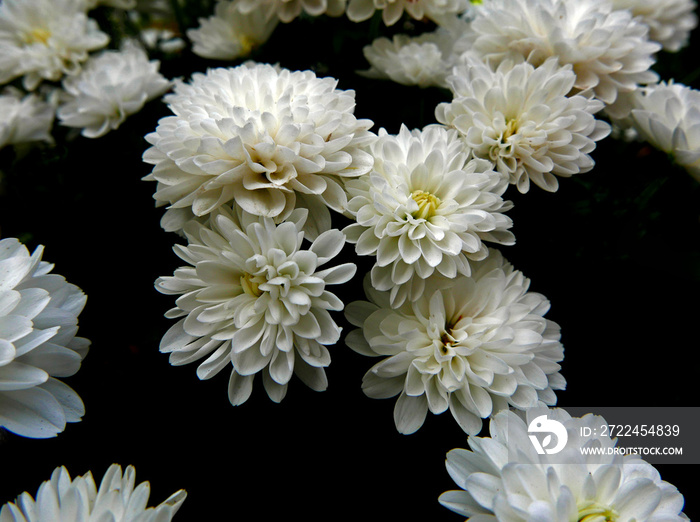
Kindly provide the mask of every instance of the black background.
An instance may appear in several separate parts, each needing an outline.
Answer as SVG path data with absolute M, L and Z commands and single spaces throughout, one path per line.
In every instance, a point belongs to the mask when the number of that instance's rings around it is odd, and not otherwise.
M 392 413 L 395 400 L 370 400 L 360 390 L 361 377 L 374 362 L 351 351 L 342 342 L 331 348 L 328 391 L 317 394 L 294 378 L 281 405 L 270 401 L 258 379 L 250 401 L 236 408 L 227 402 L 227 369 L 206 383 L 197 379 L 194 365 L 171 367 L 157 345 L 171 322 L 162 317 L 174 300 L 153 290 L 157 276 L 168 275 L 181 264 L 170 248 L 179 238 L 158 228 L 163 209 L 155 209 L 152 196 L 156 184 L 140 181 L 151 170 L 140 158 L 147 145 L 143 138 L 169 110 L 156 100 L 114 132 L 94 141 L 79 137 L 67 143 L 65 129 L 57 129 L 58 145 L 17 153 L 8 147 L 1 151 L 0 231 L 3 237 L 18 237 L 31 248 L 45 244 L 44 259 L 89 296 L 78 334 L 92 340 L 91 350 L 76 376 L 63 380 L 82 395 L 87 415 L 53 440 L 31 440 L 0 432 L 0 505 L 26 490 L 33 494 L 56 466 L 66 465 L 73 477 L 91 470 L 98 481 L 111 463 L 136 465 L 137 481 L 150 480 L 153 506 L 181 487 L 189 494 L 176 520 L 268 520 L 297 517 L 312 521 L 341 516 L 371 520 L 402 519 L 460 520 L 459 516 L 438 505 L 437 496 L 455 487 L 443 465 L 447 450 L 467 446 L 467 438 L 448 413 L 429 417 L 419 432 L 406 437 L 395 430 Z M 568 382 L 567 390 L 557 394 L 561 406 L 697 406 L 697 303 L 700 287 L 700 184 L 648 146 L 605 139 L 593 154 L 598 166 L 589 173 L 561 181 L 558 193 L 548 194 L 535 187 L 525 196 L 509 188 L 517 245 L 501 248 L 505 256 L 532 281 L 531 290 L 546 294 L 553 306 L 547 317 L 561 325 L 565 356 L 562 373 Z M 368 118 L 395 134 L 402 122 L 413 128 L 433 122 L 434 105 L 449 98 L 439 89 L 422 90 L 359 77 L 353 71 L 366 68 L 360 49 L 377 33 L 377 23 L 353 24 L 343 19 L 302 20 L 280 26 L 256 59 L 339 78 L 339 88 L 357 90 L 357 117 Z M 697 40 L 683 54 L 659 56 L 661 76 L 696 86 Z M 699 513 L 691 480 L 699 471 L 697 464 L 658 465 L 661 475 L 686 495 L 686 513 L 691 519 Z M 186 54 L 163 62 L 163 73 L 172 78 L 222 64 Z M 355 257 L 349 244 L 342 259 L 359 261 L 358 275 L 335 291 L 346 303 L 362 297 L 361 281 L 372 260 Z M 335 319 L 349 332 L 341 313 Z M 338 216 L 339 228 L 348 222 Z

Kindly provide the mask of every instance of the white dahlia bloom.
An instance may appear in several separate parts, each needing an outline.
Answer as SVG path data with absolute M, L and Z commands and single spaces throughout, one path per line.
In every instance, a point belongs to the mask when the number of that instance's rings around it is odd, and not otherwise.
M 420 429 L 428 412 L 439 414 L 449 410 L 464 432 L 475 434 L 481 430 L 482 420 L 510 406 L 522 409 L 534 406 L 540 401 L 556 404 L 555 390 L 565 388 L 565 381 L 559 372 L 563 353 L 558 324 L 543 318 L 550 305 L 544 296 L 528 291 L 530 281 L 505 261 L 495 249 L 486 260 L 476 263 L 471 277 L 459 276 L 436 285 L 429 282 L 421 298 L 395 309 L 391 308 L 388 292 L 380 292 L 365 278 L 365 290 L 370 302 L 356 301 L 347 306 L 346 315 L 350 323 L 361 328 L 346 336 L 346 344 L 362 355 L 385 357 L 367 372 L 363 380 L 363 390 L 370 398 L 387 398 L 399 395 L 394 411 L 394 419 L 399 432 L 408 434 Z
M 5 504 L 0 511 L 0 522 L 95 522 L 100 521 L 123 522 L 170 522 L 186 498 L 185 490 L 179 490 L 156 507 L 147 507 L 150 491 L 150 482 L 142 482 L 136 486 L 134 466 L 128 466 L 122 474 L 122 467 L 114 463 L 106 472 L 98 489 L 90 470 L 84 475 L 72 479 L 65 467 L 56 468 L 48 481 L 42 482 L 34 499 L 28 492 L 22 493 L 15 501 Z
M 171 87 L 171 82 L 161 75 L 159 71 L 160 62 L 156 60 L 149 61 L 146 52 L 133 42 L 129 42 L 119 51 L 104 51 L 98 55 L 91 57 L 78 75 L 64 78 L 63 85 L 66 94 L 64 103 L 58 108 L 57 115 L 62 125 L 82 129 L 81 134 L 89 138 L 98 138 L 119 127 L 129 115 L 135 114 L 142 109 L 146 102 L 160 96 Z
M 143 179 L 159 182 L 154 196 L 158 205 L 171 204 L 164 218 L 170 230 L 181 229 L 184 223 L 167 215 L 178 209 L 190 207 L 195 216 L 205 216 L 222 205 L 234 202 L 248 212 L 282 221 L 298 206 L 308 208 L 310 213 L 305 232 L 312 237 L 330 228 L 330 208 L 343 213 L 347 203 L 343 179 L 357 177 L 370 171 L 373 159 L 363 148 L 377 137 L 368 130 L 373 124 L 370 120 L 357 120 L 353 114 L 355 104 L 354 91 L 336 90 L 337 79 L 319 78 L 311 71 L 293 72 L 268 65 L 247 63 L 237 67 L 211 69 L 205 74 L 194 74 L 191 84 L 177 83 L 174 94 L 165 97 L 175 115 L 161 119 L 155 132 L 145 137 L 153 146 L 144 153 L 144 161 L 155 165 L 153 172 Z
M 656 85 L 640 89 L 634 95 L 631 102 L 633 107 L 629 119 L 640 138 L 647 141 L 655 147 L 673 156 L 674 160 L 691 174 L 695 179 L 700 180 L 700 91 L 688 87 L 682 84 L 662 82 Z
M 416 37 L 411 37 L 404 34 L 397 34 L 391 40 L 385 37 L 376 38 L 372 44 L 364 47 L 363 52 L 365 57 L 371 66 L 369 70 L 360 72 L 361 75 L 371 78 L 388 79 L 403 85 L 416 85 L 422 88 L 432 86 L 447 87 L 446 79 L 452 68 L 453 62 L 453 48 L 456 36 L 446 29 L 440 27 L 437 31 L 424 33 Z
M 160 346 L 161 352 L 170 353 L 170 364 L 181 365 L 205 358 L 196 371 L 199 379 L 209 379 L 231 363 L 232 369 L 229 384 L 229 400 L 235 406 L 249 399 L 255 374 L 262 371 L 264 387 L 272 400 L 278 402 L 283 399 L 293 373 L 315 391 L 324 391 L 327 384 L 324 368 L 330 364 L 330 354 L 326 346 L 337 343 L 341 331 L 327 311 L 342 310 L 344 304 L 324 287 L 347 282 L 356 272 L 355 264 L 347 263 L 322 270 L 318 268 L 335 257 L 344 246 L 345 236 L 335 229 L 320 234 L 308 249 L 302 249 L 303 227 L 307 210 L 296 209 L 286 222 L 276 226 L 272 219 L 249 215 L 237 208 L 234 212 L 222 207 L 211 213 L 208 227 L 192 220 L 184 228 L 189 243 L 187 247 L 175 246 L 175 253 L 191 266 L 179 268 L 173 276 L 158 278 L 156 287 L 161 293 L 179 295 L 176 307 L 165 315 L 170 318 L 184 317 L 165 334 Z
M 0 426 L 19 435 L 32 438 L 46 438 L 55 436 L 64 430 L 67 422 L 79 422 L 84 412 L 84 406 L 77 393 L 57 378 L 68 377 L 76 373 L 89 348 L 89 340 L 75 336 L 78 329 L 78 316 L 86 303 L 86 295 L 76 286 L 68 283 L 62 276 L 50 273 L 54 265 L 41 260 L 43 247 L 38 247 L 32 255 L 16 238 L 0 239 Z
M 51 129 L 53 123 L 55 110 L 53 105 L 43 100 L 35 94 L 24 94 L 17 89 L 7 88 L 0 96 L 0 113 L 2 117 L 0 121 L 0 149 L 7 145 L 38 141 L 52 142 Z
M 583 95 L 568 95 L 577 79 L 570 66 L 560 67 L 553 58 L 536 68 L 525 62 L 514 66 L 503 61 L 495 71 L 476 60 L 467 58 L 464 65 L 456 67 L 448 80 L 455 97 L 452 102 L 439 104 L 436 110 L 436 117 L 439 122 L 459 130 L 475 156 L 492 161 L 498 171 L 509 177 L 510 183 L 516 185 L 520 192 L 528 192 L 531 182 L 548 191 L 556 191 L 559 185 L 556 176 L 567 177 L 592 170 L 595 161 L 588 155 L 595 147 L 595 142 L 608 135 L 610 126 L 592 116 L 604 106 L 602 102 Z
M 348 194 L 353 197 L 348 204 L 348 211 L 357 221 L 344 229 L 349 242 L 355 243 L 358 255 L 375 255 L 377 259 L 371 271 L 372 284 L 379 290 L 390 291 L 392 305 L 398 306 L 405 300 L 413 300 L 422 296 L 425 279 L 436 273 L 452 279 L 458 274 L 471 275 L 470 262 L 483 259 L 489 254 L 485 241 L 509 245 L 514 243 L 514 235 L 508 230 L 513 222 L 502 213 L 513 207 L 501 197 L 507 187 L 507 178 L 493 171 L 491 162 L 478 159 L 470 160 L 469 151 L 456 131 L 436 125 L 410 132 L 404 125 L 397 136 L 387 134 L 382 128 L 378 141 L 372 147 L 375 163 L 373 171 L 368 175 L 347 183 Z
M 241 12 L 246 13 L 259 9 L 263 9 L 268 13 L 268 17 L 276 17 L 283 22 L 287 23 L 292 21 L 300 15 L 302 11 L 312 16 L 317 16 L 324 15 L 337 17 L 344 13 L 347 0 L 234 0 Z
M 619 455 L 582 454 L 582 448 L 613 448 L 617 441 L 601 434 L 600 427 L 606 423 L 603 418 L 589 414 L 580 418 L 572 417 L 562 409 L 550 409 L 540 406 L 524 412 L 501 411 L 490 422 L 490 437 L 468 437 L 470 449 L 454 449 L 447 454 L 446 466 L 451 477 L 461 489 L 443 493 L 439 500 L 445 507 L 475 522 L 504 521 L 591 522 L 618 521 L 653 522 L 658 521 L 687 522 L 688 518 L 682 513 L 684 498 L 675 486 L 662 480 L 656 469 L 636 455 Z M 555 454 L 538 455 L 529 437 L 528 426 L 543 414 L 547 419 L 563 423 L 569 436 L 564 450 Z M 588 427 L 588 436 L 581 435 Z
M 695 0 L 611 0 L 615 9 L 627 9 L 641 22 L 649 27 L 649 36 L 650 40 L 660 43 L 665 50 L 672 52 L 678 51 L 688 43 L 690 32 L 697 26 L 698 20 L 696 13 L 697 4 Z
M 193 43 L 193 52 L 202 57 L 214 59 L 232 60 L 249 55 L 254 48 L 266 42 L 279 22 L 278 17 L 270 17 L 266 15 L 265 5 L 261 4 L 259 8 L 244 13 L 239 9 L 239 5 L 234 1 L 221 1 L 216 5 L 214 15 L 208 18 L 199 19 L 199 28 L 187 30 L 187 35 Z
M 4 0 L 0 5 L 0 83 L 5 83 L 17 77 L 23 77 L 24 88 L 32 91 L 44 80 L 57 81 L 66 74 L 75 76 L 80 70 L 80 66 L 87 58 L 89 52 L 104 47 L 110 38 L 98 28 L 97 23 L 86 15 L 84 0 Z
M 395 24 L 402 16 L 404 11 L 413 18 L 419 20 L 427 17 L 434 21 L 439 22 L 454 15 L 463 13 L 467 8 L 469 0 L 348 0 L 347 17 L 352 21 L 359 22 L 370 19 L 377 9 L 382 11 L 382 19 L 387 26 Z
M 556 57 L 560 65 L 571 64 L 576 75 L 575 88 L 579 91 L 592 90 L 597 98 L 610 105 L 616 100 L 618 92 L 634 91 L 638 84 L 654 83 L 658 76 L 649 68 L 654 62 L 653 55 L 660 49 L 660 45 L 647 39 L 648 27 L 633 18 L 629 11 L 614 9 L 610 0 L 489 0 L 477 9 L 472 23 L 473 45 L 469 52 L 494 67 L 505 60 L 525 60 L 537 67 L 551 57 Z

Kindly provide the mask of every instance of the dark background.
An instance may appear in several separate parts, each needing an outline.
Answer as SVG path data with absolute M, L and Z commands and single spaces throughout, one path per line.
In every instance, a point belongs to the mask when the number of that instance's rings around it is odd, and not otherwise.
M 143 138 L 169 110 L 157 100 L 102 139 L 68 138 L 64 129 L 56 129 L 57 144 L 24 151 L 0 150 L 0 230 L 2 237 L 18 237 L 32 249 L 45 244 L 44 259 L 89 296 L 78 334 L 92 340 L 91 350 L 77 375 L 64 380 L 80 394 L 86 405 L 86 417 L 53 440 L 31 440 L 0 432 L 0 505 L 26 490 L 33 494 L 55 467 L 65 464 L 73 477 L 91 469 L 98 483 L 109 464 L 136 465 L 137 481 L 150 480 L 153 506 L 181 487 L 189 494 L 176 520 L 228 519 L 261 520 L 301 517 L 309 522 L 339 516 L 369 520 L 404 519 L 461 520 L 436 502 L 441 492 L 456 488 L 443 466 L 447 450 L 467 446 L 467 438 L 448 413 L 428 417 L 420 431 L 407 437 L 396 432 L 392 414 L 395 400 L 369 400 L 360 389 L 362 376 L 374 362 L 353 352 L 341 342 L 332 348 L 328 391 L 316 394 L 294 377 L 282 404 L 271 403 L 258 379 L 250 401 L 236 408 L 227 402 L 228 369 L 206 383 L 196 379 L 195 364 L 173 368 L 158 350 L 159 341 L 172 322 L 162 317 L 175 300 L 152 289 L 156 277 L 171 274 L 181 263 L 170 248 L 179 238 L 158 228 L 162 212 L 151 199 L 156 184 L 140 181 L 151 169 L 140 158 L 147 145 Z M 561 181 L 558 193 L 548 194 L 535 187 L 525 196 L 509 188 L 517 245 L 501 248 L 505 256 L 532 281 L 531 289 L 547 296 L 553 305 L 547 317 L 561 325 L 565 356 L 562 372 L 568 382 L 567 390 L 557 394 L 561 406 L 697 406 L 698 296 L 700 292 L 700 184 L 648 146 L 605 139 L 593 154 L 598 166 L 589 173 Z M 413 128 L 433 122 L 433 106 L 449 99 L 444 90 L 412 88 L 359 77 L 353 71 L 368 67 L 360 51 L 380 30 L 376 22 L 357 24 L 327 18 L 282 24 L 256 58 L 294 69 L 308 69 L 340 79 L 339 88 L 357 90 L 356 114 L 395 134 L 402 122 Z M 697 86 L 697 33 L 690 47 L 680 54 L 659 56 L 661 77 Z M 693 491 L 698 464 L 658 465 L 661 475 L 686 495 L 686 513 L 691 519 L 700 512 Z M 163 58 L 163 73 L 172 78 L 221 64 L 185 54 L 176 59 Z M 372 260 L 355 257 L 349 245 L 343 259 L 356 259 L 360 268 L 354 280 L 334 290 L 346 303 L 362 297 L 361 281 Z M 335 319 L 350 331 L 341 313 Z M 425 30 L 419 22 L 408 30 Z

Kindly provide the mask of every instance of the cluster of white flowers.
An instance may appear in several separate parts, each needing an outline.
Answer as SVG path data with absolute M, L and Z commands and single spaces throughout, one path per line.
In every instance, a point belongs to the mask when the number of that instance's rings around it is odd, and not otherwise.
M 87 13 L 100 3 L 122 9 L 131 9 L 136 5 L 134 0 L 114 0 L 102 2 L 94 0 L 6 0 L 0 4 L 0 85 L 20 78 L 24 90 L 29 91 L 21 105 L 7 110 L 12 117 L 2 123 L 9 135 L 0 145 L 52 140 L 51 130 L 56 114 L 62 125 L 81 128 L 83 136 L 97 138 L 118 127 L 128 115 L 138 112 L 147 101 L 163 94 L 171 84 L 158 72 L 159 61 L 149 61 L 145 52 L 132 41 L 126 43 L 121 51 L 105 51 L 95 54 L 109 43 L 110 37 L 98 27 L 97 22 Z M 3 104 L 10 104 L 11 100 L 3 95 Z M 23 97 L 19 90 L 12 93 L 17 97 Z M 62 80 L 62 88 L 52 85 Z
M 74 390 L 58 379 L 71 376 L 78 371 L 91 343 L 86 338 L 76 337 L 78 318 L 86 302 L 86 296 L 78 287 L 67 282 L 62 276 L 50 273 L 54 265 L 41 260 L 44 247 L 38 247 L 32 255 L 16 238 L 0 239 L 0 426 L 22 436 L 34 438 L 53 437 L 64 430 L 67 422 L 79 422 L 84 414 L 83 402 Z
M 186 498 L 186 492 L 182 490 L 177 491 L 156 507 L 147 507 L 150 491 L 150 483 L 143 482 L 136 486 L 134 466 L 128 466 L 122 474 L 122 467 L 114 463 L 106 472 L 98 488 L 90 471 L 72 480 L 65 466 L 56 468 L 48 481 L 41 484 L 34 499 L 28 492 L 22 493 L 15 502 L 9 502 L 1 507 L 0 522 L 82 522 L 101 521 L 124 522 L 170 522 Z
M 341 340 L 342 329 L 330 313 L 343 311 L 353 328 L 344 343 L 361 356 L 382 358 L 365 373 L 361 389 L 371 398 L 395 398 L 394 423 L 401 434 L 415 433 L 428 415 L 448 412 L 469 438 L 471 449 L 450 451 L 446 468 L 461 490 L 442 494 L 441 504 L 475 521 L 683 521 L 683 497 L 649 465 L 636 457 L 583 457 L 581 447 L 615 445 L 603 436 L 584 437 L 578 428 L 605 421 L 590 416 L 575 420 L 562 410 L 549 410 L 567 384 L 560 372 L 564 354 L 558 325 L 545 317 L 550 304 L 496 247 L 515 244 L 506 194 L 512 184 L 523 195 L 534 185 L 554 193 L 562 179 L 591 171 L 596 143 L 611 134 L 608 120 L 665 152 L 700 182 L 700 94 L 688 86 L 660 79 L 651 68 L 660 50 L 675 52 L 684 47 L 697 23 L 696 0 L 217 0 L 210 15 L 178 32 L 159 22 L 116 50 L 90 13 L 94 9 L 137 10 L 137 0 L 1 0 L 0 5 L 0 84 L 8 84 L 0 98 L 0 148 L 27 142 L 52 142 L 53 119 L 88 138 L 102 137 L 161 95 L 171 112 L 147 136 L 143 161 L 153 169 L 142 179 L 156 182 L 153 198 L 165 210 L 160 226 L 180 236 L 174 252 L 186 265 L 156 280 L 155 289 L 176 299 L 166 318 L 177 320 L 163 335 L 159 348 L 174 366 L 196 362 L 198 379 L 210 379 L 229 368 L 228 398 L 234 407 L 249 400 L 257 373 L 271 401 L 282 402 L 294 375 L 314 391 L 325 391 L 332 346 Z M 86 296 L 41 260 L 42 246 L 32 254 L 16 239 L 0 240 L 0 426 L 23 437 L 52 438 L 85 414 L 79 394 L 58 379 L 76 374 L 91 343 L 75 334 Z M 435 122 L 414 130 L 402 124 L 395 134 L 355 115 L 355 91 L 340 89 L 338 79 L 251 61 L 228 68 L 218 67 L 170 82 L 148 54 L 181 51 L 186 33 L 194 55 L 213 60 L 241 60 L 266 43 L 280 23 L 321 15 L 395 26 L 403 18 L 430 31 L 377 38 L 363 50 L 370 67 L 361 75 L 421 88 L 440 87 L 449 99 L 435 107 Z M 149 484 L 135 485 L 134 470 L 113 465 L 97 488 L 90 473 L 72 480 L 65 468 L 57 468 L 34 498 L 26 492 L 0 509 L 0 522 L 115 520 L 129 522 L 170 521 L 186 497 L 182 489 L 154 508 L 147 508 Z M 571 444 L 557 458 L 577 465 L 564 472 L 553 457 L 537 455 L 526 431 L 531 420 L 545 414 L 565 424 Z M 366 298 L 347 305 L 326 287 L 349 282 L 358 270 L 353 262 L 336 263 L 347 242 L 358 256 L 372 257 L 363 285 Z M 476 437 L 489 417 L 492 438 Z M 153 0 L 149 8 L 166 11 L 172 7 Z M 334 219 L 352 221 L 340 231 Z M 123 13 L 135 25 L 140 15 Z
M 519 415 L 508 411 L 500 412 L 490 422 L 490 437 L 468 437 L 471 450 L 455 449 L 447 454 L 447 471 L 461 489 L 443 493 L 439 500 L 445 507 L 474 521 L 520 521 L 543 520 L 560 522 L 575 520 L 588 522 L 621 520 L 642 522 L 653 521 L 685 522 L 689 519 L 682 513 L 685 498 L 673 485 L 661 480 L 657 470 L 638 456 L 617 454 L 613 452 L 585 453 L 581 450 L 614 448 L 616 442 L 600 427 L 607 424 L 602 417 L 589 414 L 580 418 L 572 417 L 563 409 L 550 409 L 539 406 Z M 528 426 L 540 416 L 562 423 L 568 435 L 566 447 L 557 454 L 538 454 L 529 437 Z

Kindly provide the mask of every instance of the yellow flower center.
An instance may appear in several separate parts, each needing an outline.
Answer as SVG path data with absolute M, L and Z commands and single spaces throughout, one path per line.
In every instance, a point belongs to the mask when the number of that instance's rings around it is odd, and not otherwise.
M 245 293 L 251 296 L 256 297 L 261 296 L 263 292 L 259 289 L 259 284 L 252 275 L 246 272 L 240 278 L 240 283 Z
M 518 121 L 515 119 L 509 119 L 506 125 L 506 128 L 502 134 L 500 139 L 501 143 L 505 143 L 512 135 L 517 133 L 518 127 Z
M 452 334 L 452 332 L 455 326 L 464 316 L 460 315 L 448 321 L 445 326 L 445 329 L 441 337 L 441 342 L 442 344 L 441 351 L 443 355 L 447 355 L 448 349 L 452 347 L 455 340 Z
M 619 515 L 614 509 L 598 505 L 594 503 L 579 509 L 578 516 L 578 522 L 615 522 L 619 516 Z
M 418 205 L 418 210 L 413 213 L 412 216 L 417 219 L 423 219 L 427 220 L 434 216 L 441 202 L 441 200 L 436 196 L 430 193 L 421 190 L 412 191 L 411 197 Z
M 30 31 L 25 35 L 24 40 L 27 44 L 40 43 L 46 45 L 48 41 L 51 36 L 51 32 L 49 30 L 42 28 L 35 28 Z
M 256 42 L 251 38 L 246 35 L 242 35 L 239 37 L 239 41 L 241 48 L 241 56 L 247 56 L 253 49 L 256 45 Z

